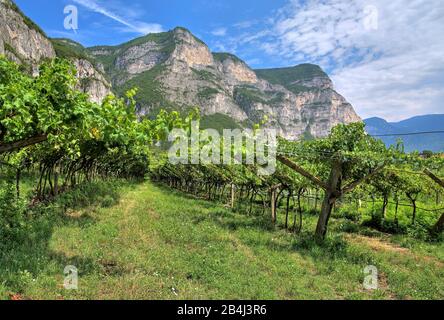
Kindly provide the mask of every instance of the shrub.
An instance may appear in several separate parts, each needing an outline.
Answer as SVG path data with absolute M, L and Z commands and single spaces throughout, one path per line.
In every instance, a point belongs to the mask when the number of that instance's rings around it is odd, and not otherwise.
M 361 215 L 359 211 L 351 205 L 345 205 L 339 209 L 338 212 L 337 216 L 341 217 L 354 222 L 357 222 L 361 220 Z
M 350 221 L 347 220 L 340 224 L 340 225 L 338 229 L 339 231 L 347 233 L 358 233 L 359 231 L 359 225 L 351 221 Z
M 426 241 L 428 241 L 432 239 L 430 230 L 428 226 L 418 221 L 411 225 L 406 228 L 406 232 L 410 237 Z
M 101 200 L 101 205 L 103 208 L 107 208 L 112 207 L 115 203 L 116 205 L 116 200 L 111 196 L 109 195 L 105 195 Z
M 296 248 L 311 251 L 312 253 L 320 258 L 325 255 L 332 257 L 342 256 L 346 255 L 347 243 L 341 235 L 336 235 L 327 237 L 322 243 L 316 240 L 315 236 L 310 233 L 302 233 L 297 239 L 293 246 Z
M 25 204 L 19 199 L 17 199 L 16 192 L 14 184 L 5 182 L 1 182 L 0 185 L 0 240 L 4 240 L 12 237 L 15 238 L 19 234 L 21 230 L 25 225 L 24 214 Z
M 377 230 L 381 230 L 382 225 L 383 221 L 382 216 L 381 214 L 376 212 L 372 212 L 370 219 L 364 220 L 362 224 L 362 226 L 372 228 Z
M 407 228 L 405 225 L 401 224 L 400 224 L 396 221 L 389 220 L 385 220 L 382 224 L 381 228 L 381 231 L 392 234 L 404 234 L 407 232 Z

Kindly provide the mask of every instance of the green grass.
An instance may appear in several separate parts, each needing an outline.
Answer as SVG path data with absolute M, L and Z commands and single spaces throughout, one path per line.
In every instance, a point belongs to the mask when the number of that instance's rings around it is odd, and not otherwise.
M 234 97 L 236 101 L 242 105 L 249 105 L 253 103 L 261 103 L 266 104 L 267 100 L 264 94 L 256 88 L 255 87 L 247 86 L 237 86 L 234 91 Z
M 214 129 L 221 133 L 223 133 L 224 128 L 225 129 L 240 129 L 241 127 L 234 119 L 226 115 L 222 114 L 213 114 L 215 115 L 203 116 L 200 122 L 200 128 L 203 129 Z
M 87 48 L 87 51 L 91 53 L 96 50 L 104 49 L 110 52 L 110 54 L 104 55 L 98 55 L 94 57 L 103 64 L 106 71 L 114 78 L 121 76 L 121 71 L 117 70 L 115 66 L 115 61 L 117 57 L 132 47 L 142 45 L 148 42 L 154 42 L 160 46 L 159 52 L 164 55 L 166 60 L 176 47 L 176 44 L 174 39 L 174 35 L 172 31 L 166 32 L 149 34 L 135 39 L 120 45 L 116 46 L 98 46 Z
M 95 60 L 82 45 L 76 42 L 69 39 L 64 39 L 51 39 L 51 41 L 58 57 L 70 59 L 71 58 L 88 60 L 96 64 Z
M 226 60 L 232 60 L 235 62 L 240 63 L 244 63 L 241 59 L 234 55 L 230 53 L 222 52 L 215 52 L 217 53 L 213 53 L 213 56 L 216 61 L 222 62 Z
M 321 246 L 316 245 L 310 236 L 316 223 L 316 215 L 304 215 L 304 234 L 296 236 L 281 229 L 283 214 L 279 214 L 279 224 L 276 228 L 270 224 L 268 215 L 259 210 L 252 215 L 241 214 L 218 204 L 196 199 L 151 183 L 115 183 L 114 184 L 86 186 L 57 200 L 45 215 L 40 213 L 27 233 L 26 240 L 15 243 L 2 244 L 0 256 L 0 295 L 7 299 L 10 294 L 20 294 L 22 298 L 39 299 L 408 299 L 444 299 L 444 245 L 411 240 L 408 250 L 399 245 L 403 238 L 377 234 L 372 237 L 339 232 L 345 219 L 333 218 L 331 225 L 332 236 Z M 372 292 L 362 289 L 364 267 L 372 263 L 380 269 L 381 289 Z M 75 265 L 79 270 L 79 291 L 68 291 L 63 288 L 63 270 L 66 265 Z M 61 204 L 78 205 L 64 213 L 58 211 Z
M 200 99 L 205 100 L 206 100 L 220 93 L 221 92 L 217 89 L 210 87 L 204 87 L 200 89 L 197 95 Z
M 160 81 L 158 81 L 158 77 L 163 73 L 165 69 L 165 65 L 157 65 L 151 69 L 140 74 L 134 77 L 121 86 L 117 88 L 118 93 L 122 95 L 127 91 L 133 88 L 139 88 L 136 97 L 138 103 L 144 106 L 150 106 L 152 110 L 159 108 L 167 108 L 171 104 L 166 98 L 161 85 Z
M 328 77 L 327 75 L 319 66 L 310 64 L 302 64 L 297 66 L 288 68 L 262 69 L 255 70 L 257 76 L 268 81 L 273 84 L 282 85 L 290 91 L 296 94 L 313 90 L 313 88 L 309 88 L 298 84 L 294 82 L 305 80 L 309 80 L 315 77 Z

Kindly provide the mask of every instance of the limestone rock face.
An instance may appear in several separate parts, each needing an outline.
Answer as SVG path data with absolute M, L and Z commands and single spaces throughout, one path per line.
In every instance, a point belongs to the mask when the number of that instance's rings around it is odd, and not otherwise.
M 67 39 L 48 39 L 41 29 L 22 13 L 18 7 L 10 0 L 0 0 L 0 54 L 4 54 L 9 59 L 19 64 L 29 67 L 30 71 L 34 76 L 38 74 L 38 68 L 43 59 L 51 59 L 60 56 L 71 60 L 77 69 L 77 76 L 79 80 L 78 88 L 89 95 L 92 101 L 99 103 L 111 92 L 111 87 L 104 75 L 104 71 L 100 64 L 94 64 L 90 61 L 93 57 L 89 57 L 85 54 L 79 53 L 86 53 L 86 49 L 79 44 Z
M 79 80 L 78 89 L 85 93 L 89 95 L 91 101 L 95 102 L 100 104 L 106 96 L 111 93 L 111 86 L 102 73 L 96 69 L 96 68 L 90 61 L 83 59 L 71 59 L 77 70 L 77 77 Z
M 55 49 L 57 56 L 63 58 L 67 59 L 73 63 L 77 71 L 77 77 L 79 81 L 77 88 L 83 92 L 89 95 L 91 101 L 98 103 L 101 103 L 106 96 L 111 93 L 111 85 L 107 78 L 103 65 L 95 60 L 95 59 L 81 44 L 68 39 L 50 39 Z
M 10 59 L 18 63 L 27 65 L 31 67 L 34 74 L 37 73 L 37 68 L 42 59 L 47 58 L 54 58 L 56 55 L 53 47 L 50 41 L 38 27 L 22 13 L 12 1 L 8 0 L 0 0 L 0 54 L 6 55 Z
M 154 42 L 151 41 L 146 43 L 136 46 L 130 48 L 122 53 L 122 55 L 118 56 L 115 62 L 116 68 L 119 70 L 123 70 L 132 75 L 141 73 L 149 70 L 158 64 L 165 60 L 165 55 L 160 51 L 161 47 Z
M 90 47 L 89 52 L 104 64 L 105 70 L 110 77 L 116 91 L 122 93 L 130 87 L 139 87 L 139 93 L 136 98 L 138 102 L 140 115 L 148 115 L 166 107 L 185 111 L 191 107 L 198 107 L 204 117 L 221 114 L 230 118 L 238 125 L 247 126 L 260 122 L 266 115 L 269 120 L 268 126 L 276 129 L 281 136 L 290 139 L 298 139 L 302 137 L 322 137 L 327 135 L 336 124 L 361 121 L 351 105 L 339 94 L 335 91 L 332 81 L 317 65 L 303 65 L 290 68 L 263 70 L 253 70 L 244 62 L 232 54 L 224 53 L 212 53 L 206 45 L 184 28 L 177 28 L 168 32 L 148 35 L 115 47 Z
M 275 112 L 274 117 L 278 123 L 276 126 L 281 135 L 290 139 L 297 139 L 302 136 L 321 137 L 328 135 L 332 128 L 337 125 L 343 123 L 351 123 L 361 121 L 351 105 L 341 96 L 332 89 L 324 89 L 311 92 L 301 93 L 297 95 L 291 94 L 281 103 L 273 110 Z
M 202 42 L 196 38 L 188 31 L 184 29 L 180 28 L 176 28 L 173 32 L 173 39 L 175 46 L 175 48 L 168 62 L 168 63 L 173 64 L 177 62 L 181 62 L 185 63 L 188 67 L 207 66 L 212 66 L 214 62 L 213 57 L 208 47 Z
M 220 63 L 221 65 L 217 67 L 221 71 L 228 77 L 232 80 L 233 83 L 251 83 L 253 84 L 258 82 L 258 79 L 256 75 L 253 70 L 252 70 L 243 62 L 231 59 L 225 59 Z

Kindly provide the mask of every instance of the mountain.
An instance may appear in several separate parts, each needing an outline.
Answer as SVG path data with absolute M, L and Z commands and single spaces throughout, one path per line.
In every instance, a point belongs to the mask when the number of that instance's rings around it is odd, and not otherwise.
M 42 30 L 38 26 L 22 13 L 15 3 L 9 0 L 0 0 L 0 52 L 11 60 L 23 65 L 31 72 L 35 74 L 38 69 L 38 65 L 44 58 L 55 58 L 56 54 L 51 42 Z
M 367 132 L 372 135 L 384 135 L 391 134 L 393 135 L 400 134 L 437 131 L 444 131 L 444 114 L 437 114 L 433 115 L 427 115 L 414 117 L 403 121 L 390 123 L 383 119 L 379 118 L 372 118 L 364 120 Z M 399 138 L 404 142 L 405 150 L 410 152 L 415 151 L 420 151 L 428 150 L 436 152 L 444 152 L 444 134 L 434 134 L 430 133 L 426 134 L 403 136 L 379 137 L 388 145 L 396 145 Z
M 111 86 L 99 64 L 96 63 L 93 57 L 88 54 L 85 48 L 76 42 L 66 39 L 49 39 L 46 35 L 34 22 L 24 15 L 18 7 L 10 0 L 0 0 L 0 52 L 11 60 L 20 64 L 34 75 L 38 73 L 38 66 L 45 59 L 51 59 L 58 56 L 70 59 L 77 69 L 77 77 L 80 79 L 78 88 L 89 95 L 92 101 L 99 102 L 111 92 Z
M 157 112 L 159 108 L 168 108 L 185 111 L 198 105 L 204 117 L 203 121 L 206 126 L 217 126 L 222 122 L 229 128 L 245 126 L 260 122 L 266 115 L 269 119 L 269 126 L 277 129 L 279 134 L 290 139 L 296 139 L 302 137 L 319 137 L 327 135 L 336 124 L 360 121 L 352 106 L 334 90 L 331 80 L 318 66 L 306 64 L 292 68 L 253 70 L 243 61 L 230 53 L 212 53 L 207 45 L 186 29 L 179 27 L 167 32 L 148 35 L 118 46 L 100 46 L 88 48 L 89 53 L 102 63 L 106 72 L 110 77 L 114 89 L 119 93 L 136 86 L 140 88 L 137 98 L 140 114 L 149 115 Z
M 75 66 L 77 71 L 77 77 L 80 79 L 78 87 L 82 92 L 88 93 L 92 101 L 99 103 L 110 93 L 112 92 L 111 84 L 103 68 L 102 64 L 98 63 L 94 57 L 80 44 L 68 39 L 51 39 L 51 41 L 58 57 L 69 59 Z
M 64 57 L 72 61 L 78 69 L 79 88 L 90 95 L 92 100 L 99 102 L 111 91 L 121 94 L 133 87 L 139 88 L 136 98 L 139 116 L 152 116 L 162 108 L 185 112 L 197 106 L 201 110 L 203 126 L 218 129 L 247 127 L 260 122 L 267 116 L 268 126 L 276 129 L 281 136 L 290 139 L 320 137 L 328 135 L 332 127 L 338 124 L 361 121 L 351 105 L 335 91 L 331 80 L 321 68 L 315 65 L 305 64 L 290 68 L 253 70 L 244 61 L 229 53 L 212 53 L 206 44 L 186 29 L 178 27 L 167 32 L 147 35 L 117 46 L 100 46 L 85 48 L 80 44 L 68 39 L 50 39 L 9 0 L 0 0 L 0 54 L 4 53 L 13 60 L 30 66 L 36 73 L 38 65 L 43 58 Z
M 256 70 L 258 77 L 267 81 L 277 90 L 285 88 L 296 101 L 296 106 L 300 113 L 300 118 L 295 114 L 280 115 L 284 120 L 284 124 L 301 135 L 319 137 L 327 135 L 333 127 L 340 123 L 348 123 L 362 121 L 355 112 L 352 105 L 347 102 L 342 96 L 335 91 L 332 81 L 328 76 L 319 66 L 310 64 L 304 64 L 289 68 L 266 69 Z M 285 107 L 290 110 L 292 109 L 291 99 Z M 278 110 L 282 105 L 276 104 L 275 106 Z
M 396 123 L 396 127 L 410 129 L 414 128 L 418 131 L 435 131 L 444 130 L 444 114 L 434 114 L 432 115 L 428 115 L 418 116 Z

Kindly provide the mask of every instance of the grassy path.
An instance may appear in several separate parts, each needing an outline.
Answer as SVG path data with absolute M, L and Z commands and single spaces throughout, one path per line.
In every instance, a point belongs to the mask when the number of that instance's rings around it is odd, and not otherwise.
M 69 221 L 54 225 L 46 241 L 35 241 L 32 255 L 27 247 L 18 247 L 14 252 L 3 254 L 0 274 L 8 279 L 0 283 L 0 295 L 5 297 L 19 291 L 20 297 L 34 299 L 232 299 L 369 299 L 444 298 L 444 245 L 420 244 L 414 243 L 408 248 L 397 249 L 397 245 L 386 242 L 379 246 L 379 240 L 352 235 L 330 239 L 324 247 L 317 247 L 307 236 L 301 239 L 271 226 L 266 217 L 236 214 L 220 205 L 194 199 L 148 182 L 141 184 L 131 184 L 120 189 L 121 199 L 117 204 L 108 208 L 94 207 L 68 212 Z M 372 292 L 363 289 L 364 268 L 372 263 L 380 269 L 380 289 Z M 79 290 L 69 292 L 63 288 L 63 267 L 72 264 L 79 269 Z M 316 218 L 308 216 L 304 222 L 308 232 L 312 230 Z M 334 228 L 341 222 L 333 221 Z

